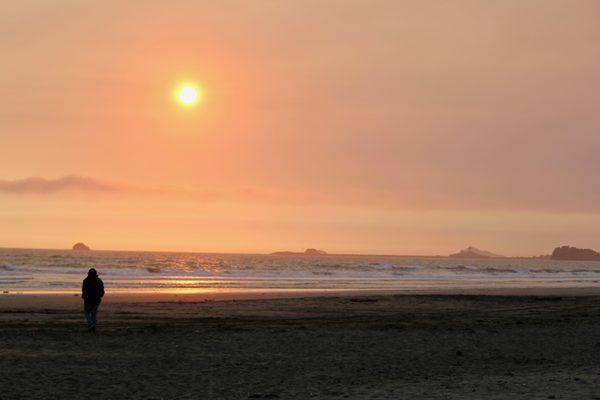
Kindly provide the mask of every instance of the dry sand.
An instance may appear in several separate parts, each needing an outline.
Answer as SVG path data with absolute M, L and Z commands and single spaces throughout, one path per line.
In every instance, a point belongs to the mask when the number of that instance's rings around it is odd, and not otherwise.
M 99 335 L 86 333 L 79 299 L 72 296 L 0 295 L 0 399 L 15 399 L 311 399 L 600 399 L 600 297 L 398 295 L 228 300 L 223 296 L 174 296 L 116 296 L 101 304 Z

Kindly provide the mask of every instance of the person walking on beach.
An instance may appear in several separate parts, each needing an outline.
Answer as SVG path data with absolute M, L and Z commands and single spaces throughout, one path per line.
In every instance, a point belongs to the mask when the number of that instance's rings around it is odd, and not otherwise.
M 89 332 L 96 333 L 96 317 L 99 305 L 104 294 L 104 286 L 95 269 L 91 268 L 88 272 L 88 276 L 83 280 L 82 291 L 82 297 L 84 301 L 84 315 L 87 322 Z

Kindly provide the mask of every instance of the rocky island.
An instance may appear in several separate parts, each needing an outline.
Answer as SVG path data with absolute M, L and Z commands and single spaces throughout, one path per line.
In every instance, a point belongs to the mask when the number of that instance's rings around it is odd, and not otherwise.
M 591 249 L 580 249 L 575 247 L 565 246 L 555 248 L 551 256 L 551 259 L 556 260 L 586 261 L 600 261 L 600 253 L 597 252 Z
M 449 257 L 454 258 L 467 258 L 471 259 L 494 258 L 504 258 L 504 256 L 492 253 L 488 251 L 481 250 L 471 246 L 454 254 L 449 255 Z
M 74 244 L 72 248 L 73 251 L 89 251 L 91 250 L 88 246 L 81 242 L 77 242 L 79 243 Z
M 312 256 L 327 255 L 327 252 L 320 250 L 312 248 L 308 248 L 303 252 L 281 251 L 270 253 L 273 255 L 303 255 Z

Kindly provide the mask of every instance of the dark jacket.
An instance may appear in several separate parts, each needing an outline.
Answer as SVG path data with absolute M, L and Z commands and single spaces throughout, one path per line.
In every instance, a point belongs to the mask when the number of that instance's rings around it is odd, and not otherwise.
M 104 295 L 104 288 L 102 280 L 96 276 L 89 276 L 84 279 L 82 287 L 82 297 L 86 303 L 100 303 L 101 299 Z

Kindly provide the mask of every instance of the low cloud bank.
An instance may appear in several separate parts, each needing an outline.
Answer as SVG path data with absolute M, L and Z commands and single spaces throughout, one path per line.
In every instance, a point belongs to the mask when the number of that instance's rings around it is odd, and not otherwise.
M 53 195 L 63 193 L 69 194 L 73 193 L 92 194 L 103 193 L 115 195 L 163 197 L 183 199 L 199 202 L 286 202 L 295 200 L 288 198 L 290 194 L 268 188 L 243 187 L 239 188 L 205 188 L 157 186 L 140 186 L 121 183 L 110 182 L 86 176 L 68 175 L 58 178 L 30 177 L 11 180 L 0 180 L 0 194 L 29 196 L 42 195 Z
M 50 179 L 41 177 L 31 177 L 13 180 L 0 180 L 0 193 L 28 194 L 35 194 L 54 193 L 64 191 L 81 191 L 106 192 L 119 191 L 119 186 L 88 177 L 75 175 L 69 175 L 54 179 Z

